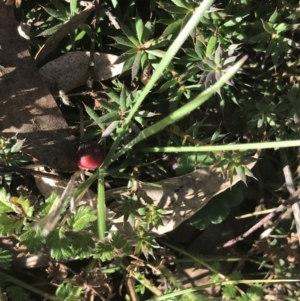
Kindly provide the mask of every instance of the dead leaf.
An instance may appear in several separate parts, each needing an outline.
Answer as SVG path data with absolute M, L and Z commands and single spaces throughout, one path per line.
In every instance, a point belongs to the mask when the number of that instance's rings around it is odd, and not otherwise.
M 153 202 L 156 207 L 165 210 L 165 214 L 163 218 L 163 224 L 157 228 L 150 229 L 154 232 L 161 235 L 171 231 L 178 227 L 181 223 L 188 219 L 207 204 L 212 198 L 234 185 L 242 179 L 237 175 L 233 176 L 232 184 L 229 179 L 225 179 L 221 168 L 210 167 L 197 170 L 183 176 L 171 178 L 157 182 L 153 185 L 140 184 L 143 191 Z M 123 197 L 130 196 L 130 191 L 125 187 L 113 189 L 106 192 L 106 200 L 113 198 L 120 198 L 121 193 Z M 123 219 L 116 220 L 112 219 L 111 222 L 120 230 L 124 227 Z M 252 162 L 246 166 L 250 169 L 254 166 L 256 162 Z M 258 154 L 254 155 L 257 159 Z
M 47 89 L 36 68 L 34 62 L 27 49 L 27 43 L 19 35 L 17 29 L 18 25 L 14 18 L 13 6 L 6 6 L 1 0 L 0 2 L 0 99 L 0 125 L 1 135 L 5 137 L 11 137 L 17 134 L 19 139 L 25 139 L 23 151 L 28 154 L 37 159 L 44 164 L 60 171 L 73 171 L 77 169 L 75 162 L 75 155 L 77 147 L 75 143 L 75 138 L 71 133 L 66 122 L 61 113 L 55 101 Z
M 60 90 L 66 93 L 75 88 L 82 85 L 85 85 L 88 77 L 88 68 L 90 52 L 77 51 L 68 53 L 50 62 L 38 70 L 43 80 L 54 96 L 58 96 Z M 94 80 L 99 81 L 105 80 L 120 74 L 123 68 L 123 63 L 119 64 L 114 64 L 118 57 L 112 54 L 96 53 L 94 55 L 94 60 L 95 64 L 94 69 L 95 76 Z
M 40 49 L 36 55 L 35 58 L 37 66 L 38 65 L 42 63 L 48 55 L 49 55 L 58 47 L 61 40 L 71 32 L 76 29 L 79 25 L 83 23 L 90 14 L 94 7 L 95 6 L 91 5 L 85 8 L 85 9 L 74 16 L 60 27 L 55 33 L 51 35 L 44 45 Z

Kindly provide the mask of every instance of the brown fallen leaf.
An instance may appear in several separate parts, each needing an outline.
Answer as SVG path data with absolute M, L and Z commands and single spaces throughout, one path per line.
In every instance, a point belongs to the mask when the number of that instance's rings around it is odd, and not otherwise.
M 88 76 L 89 52 L 77 51 L 68 53 L 48 63 L 39 69 L 39 73 L 54 97 L 59 95 L 59 89 L 66 93 L 75 88 L 85 84 Z M 96 53 L 94 55 L 94 80 L 99 81 L 104 80 L 119 75 L 122 71 L 123 67 L 123 63 L 119 64 L 114 64 L 118 57 L 112 54 Z
M 18 25 L 14 18 L 13 6 L 6 6 L 3 1 L 0 1 L 0 111 L 0 125 L 1 135 L 5 137 L 11 137 L 17 134 L 19 139 L 25 139 L 23 151 L 35 158 L 44 164 L 60 171 L 74 171 L 78 168 L 75 163 L 75 155 L 77 147 L 75 142 L 75 138 L 71 133 L 66 122 L 61 113 L 55 101 L 49 92 L 36 69 L 35 64 L 27 49 L 27 43 L 19 35 L 17 29 Z
M 91 5 L 87 7 L 82 11 L 75 15 L 69 20 L 60 27 L 55 33 L 51 35 L 44 45 L 40 49 L 36 55 L 35 58 L 36 64 L 39 65 L 58 47 L 61 40 L 71 32 L 76 29 L 79 25 L 83 23 L 90 14 L 94 7 L 95 6 Z
M 188 174 L 178 177 L 171 178 L 154 183 L 155 185 L 149 185 L 140 183 L 140 187 L 147 196 L 147 200 L 151 199 L 157 208 L 164 209 L 165 213 L 163 217 L 163 224 L 156 228 L 151 228 L 152 232 L 162 235 L 175 229 L 183 222 L 192 216 L 202 208 L 214 197 L 239 182 L 242 179 L 237 175 L 233 176 L 232 182 L 225 178 L 221 168 L 210 167 L 196 170 Z M 122 194 L 123 198 L 130 196 L 130 191 L 125 187 L 114 189 L 106 191 L 106 200 L 117 198 Z M 120 230 L 124 229 L 124 223 L 122 218 L 116 220 L 112 218 L 111 222 Z M 251 170 L 256 162 L 252 162 L 246 166 Z M 253 157 L 258 158 L 259 152 Z M 140 197 L 141 201 L 148 202 Z M 116 204 L 112 204 L 112 208 Z

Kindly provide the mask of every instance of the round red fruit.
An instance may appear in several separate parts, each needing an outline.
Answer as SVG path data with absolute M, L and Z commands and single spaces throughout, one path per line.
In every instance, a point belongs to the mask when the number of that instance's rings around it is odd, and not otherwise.
M 104 156 L 101 147 L 96 143 L 98 142 L 87 142 L 81 143 L 79 147 L 76 155 L 76 159 L 77 165 L 80 169 L 89 170 L 94 170 L 98 168 L 102 163 L 104 159 Z

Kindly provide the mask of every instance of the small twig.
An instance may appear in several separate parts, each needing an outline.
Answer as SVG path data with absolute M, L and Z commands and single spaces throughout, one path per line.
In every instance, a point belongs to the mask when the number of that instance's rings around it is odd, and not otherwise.
M 292 175 L 286 154 L 285 150 L 281 149 L 279 149 L 279 151 L 281 159 L 283 166 L 283 171 L 285 179 L 286 186 L 291 196 L 295 191 L 295 188 Z M 300 207 L 298 202 L 295 202 L 292 206 L 294 217 L 296 224 L 297 232 L 299 241 L 300 243 Z
M 157 276 L 158 275 L 162 274 L 162 272 L 156 267 L 143 260 L 132 254 L 131 256 L 130 254 L 130 257 L 138 261 L 142 261 L 143 263 L 144 264 L 152 270 L 152 272 L 155 271 Z
M 258 211 L 251 213 L 238 216 L 235 217 L 235 219 L 241 219 L 248 218 L 259 215 L 264 215 L 268 213 L 272 212 L 277 208 L 271 208 L 273 209 L 261 210 L 263 211 Z
M 100 0 L 95 0 L 94 3 L 95 8 L 94 12 L 94 16 L 92 21 L 91 24 L 92 32 L 93 32 L 91 36 L 90 55 L 88 70 L 87 88 L 92 89 L 95 76 L 95 71 L 94 69 L 95 65 L 94 58 L 96 41 L 97 31 L 97 21 L 99 16 L 100 10 Z
M 227 279 L 225 275 L 222 274 L 216 269 L 205 261 L 198 257 L 193 255 L 186 251 L 171 244 L 165 239 L 161 239 L 161 240 L 165 245 L 174 250 L 181 253 L 182 254 L 191 259 L 196 263 L 199 265 L 203 266 L 209 270 L 210 271 L 218 275 L 220 279 L 225 280 Z M 299 192 L 300 194 L 300 189 Z
M 131 301 L 140 301 L 140 300 L 135 290 L 135 284 L 136 280 L 132 277 L 128 275 L 126 275 L 125 286 L 126 284 L 127 291 Z
M 116 29 L 120 29 L 120 27 L 117 21 L 117 18 L 114 16 L 112 14 L 108 9 L 102 6 L 101 9 L 105 14 L 108 18 L 109 20 L 115 28 Z
M 48 236 L 51 231 L 56 227 L 58 223 L 60 218 L 60 214 L 63 209 L 65 205 L 69 200 L 69 198 L 73 198 L 74 183 L 80 172 L 81 171 L 78 171 L 73 174 L 64 191 L 60 197 L 56 199 L 56 200 L 52 205 L 48 215 L 47 215 L 39 220 L 34 227 L 35 227 L 36 231 L 38 229 L 42 229 L 42 233 L 44 236 Z
M 0 172 L 5 173 L 14 173 L 25 174 L 34 176 L 39 177 L 43 177 L 52 179 L 58 181 L 64 181 L 68 182 L 70 180 L 66 178 L 59 175 L 38 171 L 31 169 L 14 166 L 8 166 L 0 164 Z
M 80 123 L 80 139 L 82 140 L 84 136 L 84 130 L 85 132 L 84 125 L 84 107 L 83 103 L 80 103 L 79 107 Z
M 17 285 L 32 292 L 41 296 L 45 299 L 56 301 L 59 301 L 59 299 L 54 296 L 47 293 L 33 286 L 28 284 L 6 273 L 1 269 L 0 268 L 0 273 L 3 274 L 5 274 L 5 279 L 6 277 L 8 281 Z
M 255 231 L 261 227 L 268 221 L 274 217 L 277 213 L 281 212 L 289 205 L 293 204 L 293 203 L 298 201 L 297 197 L 300 193 L 300 189 L 299 189 L 293 193 L 284 203 L 279 206 L 272 212 L 266 216 L 247 231 L 243 234 L 235 238 L 230 240 L 219 247 L 217 248 L 222 248 L 229 247 L 233 245 L 239 241 L 241 241 Z
M 103 94 L 103 97 L 105 97 L 105 99 L 109 99 L 106 94 L 105 92 L 101 91 L 82 91 L 84 92 L 76 93 L 72 93 L 64 94 L 69 97 L 72 96 L 88 96 L 86 95 L 92 96 L 94 93 L 99 94 Z M 61 94 L 57 94 L 59 95 L 54 95 L 52 96 L 56 98 L 60 97 Z

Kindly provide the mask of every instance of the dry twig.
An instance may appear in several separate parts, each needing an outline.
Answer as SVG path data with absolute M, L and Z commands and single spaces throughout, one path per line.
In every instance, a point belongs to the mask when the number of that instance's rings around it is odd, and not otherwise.
M 275 209 L 277 210 L 275 210 L 266 216 L 247 231 L 243 234 L 235 238 L 228 241 L 218 248 L 223 248 L 232 246 L 233 245 L 239 241 L 241 241 L 255 231 L 261 227 L 268 221 L 273 218 L 276 214 L 283 211 L 288 206 L 298 201 L 298 196 L 300 193 L 300 189 L 298 189 L 282 204 Z

